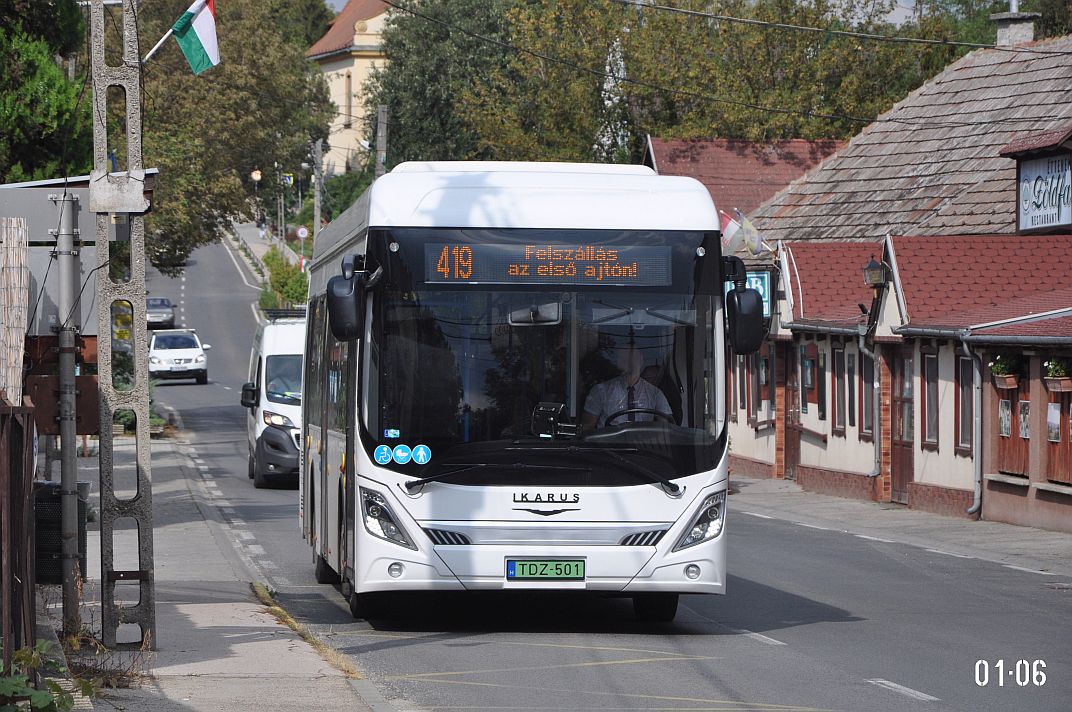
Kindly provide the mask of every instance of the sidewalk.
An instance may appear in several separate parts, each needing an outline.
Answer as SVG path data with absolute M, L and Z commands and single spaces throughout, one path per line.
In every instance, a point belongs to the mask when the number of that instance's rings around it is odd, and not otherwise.
M 291 710 L 313 700 L 318 711 L 371 710 L 358 694 L 347 675 L 331 666 L 307 643 L 269 613 L 254 597 L 250 584 L 257 578 L 240 560 L 191 460 L 182 452 L 182 445 L 172 440 L 152 440 L 156 627 L 156 651 L 142 658 L 148 662 L 148 679 L 133 689 L 106 690 L 94 706 L 98 709 L 164 712 L 223 710 Z M 89 523 L 88 554 L 90 579 L 85 588 L 83 622 L 100 633 L 99 583 L 100 539 L 95 523 Z M 132 532 L 116 532 L 115 550 L 116 568 L 136 568 L 129 555 L 136 551 Z M 91 507 L 100 507 L 95 457 L 80 459 L 79 478 L 92 480 Z M 133 463 L 133 440 L 118 440 L 116 463 Z M 134 494 L 119 492 L 119 484 L 130 481 L 116 467 L 117 494 L 122 497 Z M 119 639 L 124 640 L 124 630 L 121 625 Z
M 759 479 L 731 476 L 730 517 L 737 513 L 748 513 L 805 525 L 921 547 L 954 555 L 964 556 L 1061 576 L 1072 576 L 1072 534 L 1037 529 L 989 521 L 976 521 L 927 513 L 898 505 L 840 498 L 807 492 L 794 482 L 775 479 Z
M 281 251 L 288 261 L 295 263 L 299 257 L 297 253 L 280 240 L 273 237 L 267 232 L 262 236 L 261 231 L 255 224 L 242 224 L 236 223 L 232 226 L 239 239 L 245 243 L 257 260 L 263 263 L 264 255 L 273 247 Z

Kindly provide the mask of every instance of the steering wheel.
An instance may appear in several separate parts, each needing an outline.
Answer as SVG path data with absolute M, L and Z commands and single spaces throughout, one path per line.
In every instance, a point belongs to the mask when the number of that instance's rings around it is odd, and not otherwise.
M 631 414 L 648 414 L 659 417 L 671 425 L 676 424 L 671 416 L 658 410 L 647 408 L 628 408 L 617 411 L 606 418 L 604 423 L 609 426 L 613 420 L 621 416 Z

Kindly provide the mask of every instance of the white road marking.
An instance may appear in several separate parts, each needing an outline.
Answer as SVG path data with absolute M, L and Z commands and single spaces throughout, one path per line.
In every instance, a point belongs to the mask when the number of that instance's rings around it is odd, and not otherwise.
M 919 701 L 940 701 L 938 698 L 884 679 L 868 679 L 867 682 Z
M 1006 568 L 1031 573 L 1042 575 L 1052 576 L 1056 576 L 1061 575 L 1056 573 L 1027 568 L 1009 564 L 1002 564 Z
M 743 635 L 758 642 L 769 645 L 782 646 L 786 645 L 786 643 L 764 635 L 744 629 L 740 629 L 724 626 L 729 630 L 739 635 Z
M 266 551 L 261 545 L 255 544 L 248 544 L 244 546 L 249 551 L 251 555 L 255 556 L 262 557 L 266 556 Z
M 812 529 L 823 531 L 837 531 L 835 529 L 808 524 L 800 522 L 793 522 L 800 526 Z
M 867 535 L 857 534 L 853 536 L 861 539 L 885 543 L 895 543 L 894 541 L 877 537 Z
M 222 386 L 224 389 L 229 391 L 233 390 L 233 388 L 229 386 Z
M 926 549 L 927 552 L 933 553 L 965 559 L 971 559 L 976 558 L 971 556 L 959 554 L 941 550 L 933 549 Z
M 765 519 L 772 520 L 775 518 L 773 517 L 752 512 L 742 511 L 738 513 L 744 514 L 755 517 Z
M 254 540 L 255 538 L 252 532 L 244 530 L 233 530 L 233 532 L 237 538 L 248 541 L 249 540 Z
M 260 288 L 252 284 L 247 280 L 245 275 L 231 249 L 225 245 L 225 250 L 236 268 L 244 284 L 251 289 L 258 289 Z
M 230 523 L 231 523 L 232 527 L 244 527 L 248 525 L 245 520 L 236 517 L 232 519 Z
M 220 508 L 222 512 L 226 515 L 232 515 L 237 514 L 237 510 L 235 508 L 228 506 L 221 506 Z

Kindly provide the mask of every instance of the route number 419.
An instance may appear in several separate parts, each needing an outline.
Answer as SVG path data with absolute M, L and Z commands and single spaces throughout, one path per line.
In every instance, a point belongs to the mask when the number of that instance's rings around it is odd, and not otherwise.
M 1041 687 L 1046 683 L 1047 676 L 1045 672 L 1046 664 L 1043 660 L 1030 661 L 1022 659 L 1007 667 L 1004 659 L 1000 659 L 992 664 L 986 660 L 978 660 L 975 665 L 975 683 L 982 688 L 986 686 L 991 682 L 990 672 L 992 666 L 994 673 L 994 681 L 999 687 L 1004 686 L 1007 676 L 1011 684 L 1014 679 L 1017 686 L 1024 687 L 1030 685 Z

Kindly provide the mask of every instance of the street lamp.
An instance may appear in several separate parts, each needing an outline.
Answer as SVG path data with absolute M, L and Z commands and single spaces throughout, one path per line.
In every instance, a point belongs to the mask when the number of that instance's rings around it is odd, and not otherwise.
M 873 255 L 868 263 L 863 269 L 865 284 L 873 288 L 876 298 L 878 293 L 887 280 L 886 268 L 884 264 L 874 260 Z
M 259 228 L 260 225 L 259 187 L 259 183 L 262 177 L 262 172 L 258 169 L 253 169 L 250 174 L 250 178 L 254 182 L 255 188 L 255 217 Z

